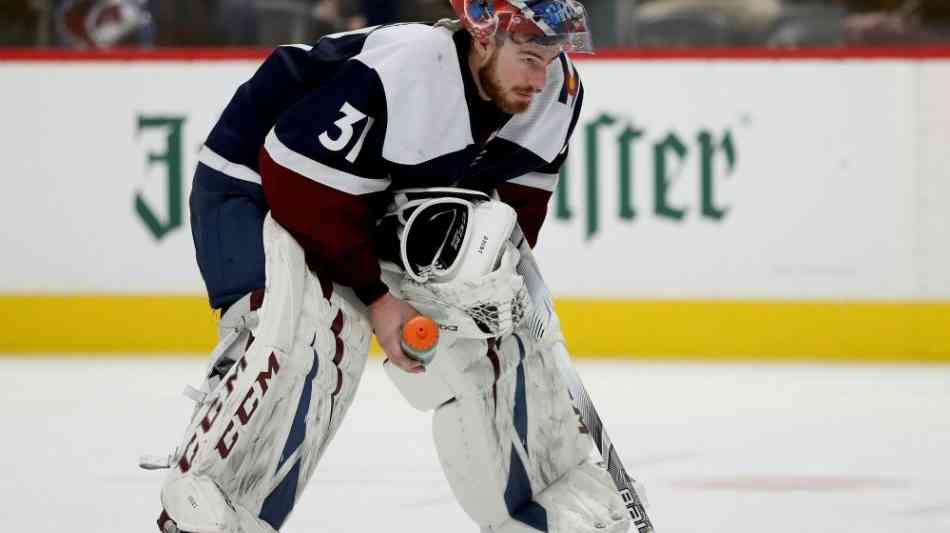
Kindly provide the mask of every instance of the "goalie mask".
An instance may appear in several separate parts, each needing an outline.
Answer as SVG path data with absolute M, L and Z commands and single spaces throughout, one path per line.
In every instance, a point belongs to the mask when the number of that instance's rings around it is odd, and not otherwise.
M 584 6 L 576 0 L 451 0 L 452 6 L 463 25 L 476 39 L 485 40 L 500 32 L 507 34 L 515 34 L 523 37 L 522 42 L 531 41 L 543 46 L 559 46 L 564 52 L 593 52 L 589 20 Z

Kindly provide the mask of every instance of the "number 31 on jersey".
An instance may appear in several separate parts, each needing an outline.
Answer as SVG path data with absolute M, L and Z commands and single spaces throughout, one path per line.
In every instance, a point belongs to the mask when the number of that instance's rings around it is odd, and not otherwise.
M 340 132 L 335 138 L 331 136 L 329 130 L 323 132 L 318 138 L 320 142 L 326 149 L 336 152 L 345 149 L 350 143 L 354 135 L 354 126 L 366 118 L 366 124 L 355 143 L 344 158 L 351 163 L 354 163 L 363 145 L 368 132 L 372 126 L 374 119 L 361 112 L 346 101 L 340 110 L 343 116 L 333 123 Z

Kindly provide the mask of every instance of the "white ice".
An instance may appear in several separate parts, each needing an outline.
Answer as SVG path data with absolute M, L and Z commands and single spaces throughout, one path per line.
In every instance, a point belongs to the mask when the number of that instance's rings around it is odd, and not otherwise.
M 950 532 L 950 366 L 882 366 L 581 361 L 578 367 L 629 471 L 647 486 L 651 515 L 659 533 L 797 533 L 801 532 L 926 533 Z M 1 358 L 0 429 L 0 532 L 41 532 L 124 533 L 157 531 L 158 492 L 163 473 L 140 471 L 136 465 L 140 453 L 165 454 L 178 443 L 192 404 L 179 393 L 186 383 L 196 384 L 205 364 L 201 358 Z M 310 486 L 282 531 L 293 533 L 409 533 L 477 531 L 455 502 L 441 472 L 429 434 L 429 416 L 408 408 L 382 372 L 380 359 L 371 359 L 357 400 Z

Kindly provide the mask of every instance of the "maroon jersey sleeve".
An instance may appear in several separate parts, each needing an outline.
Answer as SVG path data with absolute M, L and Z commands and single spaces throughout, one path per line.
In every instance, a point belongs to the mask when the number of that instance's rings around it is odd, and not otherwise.
M 538 235 L 545 219 L 549 200 L 551 196 L 551 192 L 520 184 L 509 181 L 500 185 L 497 189 L 501 200 L 515 209 L 520 226 L 529 244 L 533 248 L 537 241 Z
M 557 185 L 560 169 L 567 157 L 566 147 L 554 161 L 535 171 L 503 183 L 496 188 L 501 200 L 514 208 L 517 214 L 519 224 L 529 244 L 533 248 L 536 243 L 547 213 L 548 204 Z
M 320 276 L 353 288 L 359 298 L 368 305 L 387 292 L 387 288 L 380 278 L 381 274 L 372 236 L 375 220 L 371 199 L 364 195 L 352 195 L 308 179 L 274 162 L 266 151 L 262 150 L 259 164 L 265 193 L 274 219 L 289 231 L 305 250 L 308 266 Z
M 388 169 L 381 156 L 386 120 L 385 96 L 376 73 L 358 61 L 348 61 L 336 74 L 284 112 L 266 138 L 259 157 L 259 165 L 262 183 L 274 219 L 292 233 L 305 250 L 309 268 L 330 280 L 353 288 L 364 303 L 370 304 L 386 292 L 387 288 L 380 278 L 381 274 L 373 237 L 378 199 L 389 187 Z

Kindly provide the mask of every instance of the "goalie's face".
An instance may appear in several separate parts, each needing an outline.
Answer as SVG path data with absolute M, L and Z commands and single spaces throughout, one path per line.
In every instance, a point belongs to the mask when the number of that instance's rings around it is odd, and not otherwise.
M 518 33 L 512 33 L 484 44 L 483 54 L 487 57 L 478 70 L 479 82 L 484 93 L 503 111 L 514 114 L 527 110 L 536 94 L 541 92 L 545 85 L 548 66 L 555 60 L 560 51 L 560 46 L 544 45 L 531 40 L 529 36 Z

